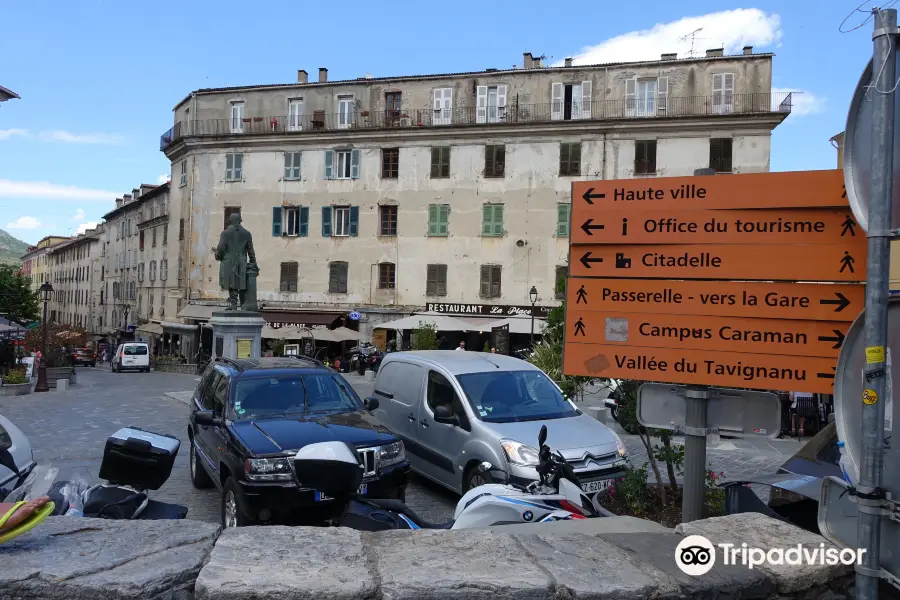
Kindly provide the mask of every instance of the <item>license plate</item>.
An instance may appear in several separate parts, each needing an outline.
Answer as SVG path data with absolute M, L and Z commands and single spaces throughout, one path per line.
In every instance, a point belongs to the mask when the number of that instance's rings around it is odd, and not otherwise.
M 317 491 L 315 493 L 315 502 L 331 501 L 335 499 L 335 498 L 327 495 Z M 367 495 L 367 484 L 361 484 L 358 489 L 358 495 Z
M 586 493 L 594 493 L 606 490 L 610 487 L 612 483 L 612 479 L 607 479 L 605 480 L 595 481 L 583 483 L 581 485 L 582 491 Z

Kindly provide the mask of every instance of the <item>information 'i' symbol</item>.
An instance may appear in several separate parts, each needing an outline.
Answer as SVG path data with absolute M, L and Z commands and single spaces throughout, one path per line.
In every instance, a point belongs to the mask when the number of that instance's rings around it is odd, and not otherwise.
M 622 222 L 622 235 L 625 236 L 627 235 L 628 223 L 628 219 L 623 217 Z

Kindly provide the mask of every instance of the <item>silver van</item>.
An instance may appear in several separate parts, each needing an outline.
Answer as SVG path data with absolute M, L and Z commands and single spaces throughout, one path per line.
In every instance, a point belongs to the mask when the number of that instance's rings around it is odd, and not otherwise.
M 585 414 L 564 397 L 559 387 L 539 369 L 525 361 L 499 354 L 461 351 L 412 351 L 386 354 L 376 376 L 373 394 L 380 404 L 373 414 L 404 442 L 411 467 L 420 474 L 461 494 L 486 482 L 476 466 L 485 460 L 506 471 L 514 483 L 525 484 L 539 479 L 535 467 L 538 463 L 537 438 L 542 425 L 548 428 L 547 445 L 560 452 L 574 468 L 586 493 L 601 491 L 627 467 L 625 446 L 618 436 L 603 424 Z

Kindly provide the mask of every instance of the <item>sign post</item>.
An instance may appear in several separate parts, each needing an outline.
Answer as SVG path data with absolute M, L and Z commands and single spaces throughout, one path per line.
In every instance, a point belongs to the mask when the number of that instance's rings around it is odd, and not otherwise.
M 741 174 L 714 177 L 704 169 L 689 177 L 578 182 L 573 184 L 564 374 L 686 384 L 683 430 L 685 434 L 685 476 L 682 519 L 687 522 L 701 518 L 704 503 L 707 435 L 717 431 L 719 423 L 709 423 L 710 386 L 798 392 L 833 393 L 837 358 L 851 322 L 863 309 L 867 248 L 865 237 L 844 196 L 842 171 Z

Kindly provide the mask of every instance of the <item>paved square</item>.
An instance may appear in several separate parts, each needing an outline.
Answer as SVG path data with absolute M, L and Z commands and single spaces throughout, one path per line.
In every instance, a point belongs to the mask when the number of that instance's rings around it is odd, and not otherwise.
M 147 430 L 177 436 L 182 443 L 171 477 L 159 491 L 150 493 L 153 499 L 186 505 L 189 509 L 188 518 L 218 523 L 220 511 L 218 493 L 210 490 L 195 490 L 190 483 L 187 444 L 188 392 L 196 386 L 197 376 L 157 372 L 112 374 L 108 369 L 78 367 L 77 384 L 68 391 L 0 398 L 0 412 L 23 430 L 33 445 L 37 462 L 52 464 L 60 469 L 61 479 L 78 473 L 96 482 L 106 438 L 121 427 L 134 426 Z M 713 469 L 731 476 L 742 476 L 772 472 L 800 447 L 797 441 L 724 441 L 719 447 L 709 450 L 709 461 Z M 452 517 L 458 497 L 416 476 L 408 491 L 406 500 L 414 510 L 430 520 L 446 520 Z M 613 423 L 613 428 L 621 434 L 631 455 L 637 463 L 645 454 L 638 437 L 626 435 Z M 356 375 L 349 375 L 348 379 L 362 397 L 371 394 L 373 384 Z

